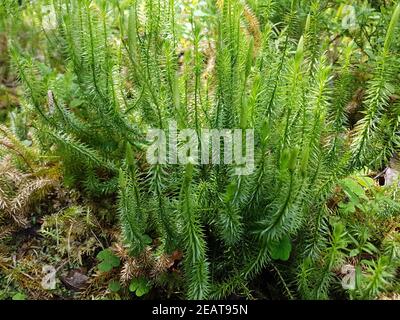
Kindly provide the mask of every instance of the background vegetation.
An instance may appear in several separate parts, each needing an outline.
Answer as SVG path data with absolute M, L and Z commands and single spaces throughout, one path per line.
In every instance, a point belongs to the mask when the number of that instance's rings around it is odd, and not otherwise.
M 400 113 L 400 6 L 396 1 L 228 0 L 128 0 L 124 1 L 82 0 L 25 1 L 3 0 L 0 5 L 0 268 L 0 299 L 150 299 L 154 298 L 207 299 L 230 298 L 263 299 L 392 299 L 399 298 L 400 237 L 399 233 L 398 168 Z M 248 176 L 234 176 L 234 166 L 150 165 L 145 161 L 148 128 L 168 129 L 168 121 L 175 120 L 179 129 L 234 128 L 255 129 L 255 172 Z M 45 265 L 57 269 L 57 284 L 51 291 L 42 286 Z M 355 278 L 354 288 L 347 280 Z

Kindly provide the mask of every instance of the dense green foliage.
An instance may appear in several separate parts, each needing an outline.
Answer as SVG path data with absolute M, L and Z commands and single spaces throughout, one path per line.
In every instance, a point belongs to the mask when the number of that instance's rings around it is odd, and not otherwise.
M 122 1 L 58 0 L 24 4 L 18 9 L 18 1 L 6 0 L 1 6 L 1 26 L 9 37 L 10 68 L 17 72 L 25 94 L 21 109 L 16 116 L 26 126 L 43 155 L 60 163 L 65 186 L 78 189 L 85 198 L 112 202 L 112 214 L 118 218 L 124 244 L 132 257 L 140 257 L 150 244 L 157 247 L 157 255 L 183 251 L 183 281 L 175 284 L 188 299 L 225 298 L 235 294 L 251 297 L 252 279 L 259 279 L 266 270 L 279 285 L 278 297 L 309 299 L 347 298 L 365 299 L 400 291 L 397 271 L 400 265 L 399 210 L 395 187 L 382 187 L 369 177 L 385 168 L 399 149 L 400 103 L 400 45 L 400 5 L 392 1 L 373 6 L 361 1 L 354 3 L 357 25 L 342 25 L 346 15 L 346 1 L 306 1 L 232 0 L 188 2 L 170 0 Z M 255 171 L 251 175 L 236 176 L 231 165 L 149 165 L 146 161 L 146 134 L 149 128 L 167 129 L 170 120 L 175 120 L 179 129 L 255 129 Z M 356 288 L 349 290 L 341 288 L 342 270 L 347 265 L 355 270 Z M 28 40 L 19 38 L 17 30 L 30 28 L 39 32 Z M 20 127 L 14 132 L 20 140 L 32 139 Z

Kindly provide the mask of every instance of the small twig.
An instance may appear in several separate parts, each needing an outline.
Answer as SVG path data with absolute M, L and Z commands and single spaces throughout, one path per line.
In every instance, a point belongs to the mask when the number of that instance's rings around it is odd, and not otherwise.
M 286 283 L 277 267 L 272 263 L 272 265 L 274 269 L 277 273 L 286 291 L 288 295 L 291 300 L 294 300 L 294 298 L 291 292 Z

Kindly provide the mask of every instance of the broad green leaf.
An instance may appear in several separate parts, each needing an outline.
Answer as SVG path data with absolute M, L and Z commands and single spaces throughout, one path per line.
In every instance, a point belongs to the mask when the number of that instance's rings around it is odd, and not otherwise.
M 104 261 L 98 264 L 98 269 L 102 272 L 107 272 L 113 269 L 112 265 L 107 262 Z
M 274 241 L 270 246 L 270 251 L 271 257 L 275 260 L 281 260 L 286 261 L 289 259 L 292 247 L 291 244 L 290 239 L 288 236 L 284 236 L 280 241 Z
M 140 297 L 148 293 L 149 292 L 151 287 L 149 282 L 143 277 L 139 277 L 139 278 L 132 279 L 132 280 L 129 287 L 129 291 L 130 291 L 136 294 L 136 296 Z
M 148 245 L 152 243 L 152 238 L 146 234 L 144 234 L 143 237 L 144 243 L 148 244 Z
M 109 283 L 108 287 L 110 291 L 116 293 L 114 292 L 118 292 L 121 288 L 121 286 L 119 282 L 114 280 Z
M 26 300 L 26 298 L 25 294 L 21 293 L 16 293 L 12 298 L 12 300 Z
M 75 108 L 83 104 L 83 101 L 79 99 L 73 99 L 70 104 L 71 109 L 72 108 Z
M 98 253 L 96 257 L 100 262 L 98 266 L 99 270 L 103 272 L 107 272 L 111 270 L 112 268 L 117 267 L 120 265 L 120 259 L 116 256 L 113 253 L 110 249 L 104 249 Z
M 358 203 L 360 199 L 364 199 L 368 200 L 368 199 L 365 194 L 365 192 L 362 186 L 354 180 L 350 178 L 343 179 L 341 184 L 345 192 L 349 197 L 352 202 Z
M 368 189 L 374 186 L 375 184 L 375 180 L 369 177 L 363 176 L 362 177 L 356 176 L 355 178 L 359 184 L 363 187 Z
M 350 258 L 351 257 L 357 256 L 360 252 L 359 251 L 359 249 L 352 249 L 349 254 Z

